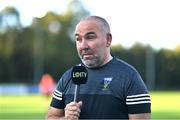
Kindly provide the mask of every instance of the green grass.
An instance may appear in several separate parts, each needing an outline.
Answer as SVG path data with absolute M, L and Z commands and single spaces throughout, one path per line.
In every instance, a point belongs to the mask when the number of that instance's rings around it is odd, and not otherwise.
M 45 116 L 45 115 L 47 112 L 50 101 L 50 99 L 47 99 L 39 95 L 33 95 L 29 96 L 0 96 L 0 119 L 12 120 L 13 119 L 32 120 L 36 119 L 37 120 L 44 120 Z M 151 96 L 152 106 L 151 105 L 152 111 L 152 119 L 180 119 L 180 91 L 178 92 L 151 92 Z
M 180 91 L 178 92 L 151 92 L 151 99 L 152 107 L 151 105 L 152 111 L 152 118 L 155 119 L 180 119 Z
M 36 95 L 32 95 L 30 96 L 0 96 L 0 119 L 30 119 L 28 120 L 36 119 L 43 120 L 48 109 L 49 101 L 51 99 L 47 99 L 42 96 Z

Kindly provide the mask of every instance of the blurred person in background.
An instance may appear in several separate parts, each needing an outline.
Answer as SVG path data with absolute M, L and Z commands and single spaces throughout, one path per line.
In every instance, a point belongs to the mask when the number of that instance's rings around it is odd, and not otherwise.
M 48 120 L 64 118 L 67 119 L 150 119 L 151 113 L 151 105 L 150 96 L 146 87 L 141 77 L 135 68 L 124 61 L 111 55 L 110 48 L 112 40 L 112 36 L 109 25 L 105 19 L 101 17 L 97 16 L 89 16 L 80 20 L 80 21 L 77 25 L 75 30 L 76 46 L 78 54 L 82 62 L 81 64 L 85 66 L 88 72 L 88 79 L 86 84 L 81 85 L 80 92 L 80 101 L 76 102 L 72 102 L 74 93 L 75 86 L 71 80 L 71 76 L 72 68 L 65 72 L 59 81 L 57 86 L 54 91 L 51 103 L 46 118 Z
M 51 96 L 56 84 L 55 83 L 53 78 L 49 73 L 48 75 L 47 73 L 43 75 L 40 81 L 39 85 L 39 89 L 42 94 L 47 98 L 49 98 Z

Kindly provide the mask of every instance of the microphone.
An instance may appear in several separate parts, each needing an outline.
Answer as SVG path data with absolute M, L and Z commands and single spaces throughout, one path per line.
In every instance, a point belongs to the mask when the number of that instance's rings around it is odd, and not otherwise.
M 86 84 L 88 75 L 88 73 L 85 67 L 83 66 L 74 66 L 72 70 L 71 75 L 72 80 L 75 85 L 74 100 L 73 101 L 77 102 L 78 100 L 80 88 L 80 84 Z

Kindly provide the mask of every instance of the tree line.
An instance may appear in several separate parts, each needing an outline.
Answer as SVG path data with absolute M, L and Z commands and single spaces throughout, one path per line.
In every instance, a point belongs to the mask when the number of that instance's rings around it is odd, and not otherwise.
M 44 17 L 40 18 L 34 18 L 32 24 L 27 27 L 22 27 L 18 11 L 12 7 L 8 7 L 0 12 L 0 83 L 17 83 L 34 84 L 38 84 L 40 79 L 44 73 L 48 73 L 52 75 L 56 82 L 58 81 L 60 77 L 66 70 L 80 62 L 80 60 L 77 54 L 74 40 L 74 36 L 73 32 L 75 25 L 79 19 L 83 16 L 90 14 L 82 5 L 79 1 L 78 3 L 79 9 L 75 11 L 73 6 L 76 5 L 77 7 L 77 1 L 73 1 L 67 6 L 67 10 L 62 14 L 57 14 L 52 12 L 48 12 Z M 150 46 L 137 43 L 130 48 L 126 48 L 121 45 L 112 46 L 112 54 L 117 57 L 127 62 L 135 67 L 139 71 L 142 76 L 143 80 L 147 83 L 149 88 L 156 89 L 180 89 L 180 46 L 173 50 L 165 49 L 155 50 Z

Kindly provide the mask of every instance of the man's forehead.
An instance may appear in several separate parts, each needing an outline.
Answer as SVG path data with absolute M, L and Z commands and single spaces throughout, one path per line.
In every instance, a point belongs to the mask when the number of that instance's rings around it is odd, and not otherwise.
M 92 34 L 92 32 L 96 33 L 97 30 L 100 29 L 98 24 L 96 23 L 98 22 L 90 21 L 82 21 L 76 26 L 75 33 L 76 34 L 80 34 L 84 35 L 91 32 Z

